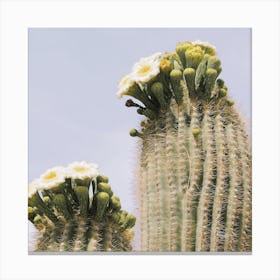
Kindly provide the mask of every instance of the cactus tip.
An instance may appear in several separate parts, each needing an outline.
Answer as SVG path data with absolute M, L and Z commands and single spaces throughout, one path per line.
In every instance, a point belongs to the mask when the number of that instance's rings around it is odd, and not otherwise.
M 236 103 L 232 100 L 228 100 L 227 103 L 229 107 L 230 105 L 230 107 L 234 105 Z

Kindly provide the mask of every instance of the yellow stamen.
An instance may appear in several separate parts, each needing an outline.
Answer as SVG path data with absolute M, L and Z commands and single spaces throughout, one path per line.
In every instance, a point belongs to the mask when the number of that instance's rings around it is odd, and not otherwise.
M 78 167 L 74 167 L 74 171 L 82 173 L 82 172 L 86 172 L 87 170 L 85 167 L 81 166 L 76 166 Z
M 147 74 L 152 68 L 150 65 L 144 65 L 138 70 L 137 74 L 138 72 L 138 75 L 143 76 Z
M 54 171 L 52 171 L 50 172 L 44 176 L 44 181 L 50 181 L 56 178 L 57 177 L 57 173 Z

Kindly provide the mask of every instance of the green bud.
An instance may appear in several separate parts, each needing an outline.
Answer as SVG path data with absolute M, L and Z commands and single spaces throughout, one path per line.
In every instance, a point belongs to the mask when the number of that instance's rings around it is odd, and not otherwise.
M 175 69 L 171 71 L 170 75 L 170 79 L 174 94 L 174 97 L 177 103 L 178 104 L 180 104 L 182 102 L 183 94 L 183 89 L 181 84 L 182 80 L 182 71 L 178 70 L 179 69 Z
M 215 69 L 209 68 L 211 69 L 207 69 L 205 76 L 205 89 L 206 97 L 210 97 L 211 96 L 211 92 L 214 86 L 216 78 L 217 78 L 217 71 Z
M 191 68 L 186 68 L 183 73 L 187 84 L 187 86 L 189 93 L 190 97 L 194 97 L 195 93 L 195 77 L 196 73 L 195 69 Z
M 42 223 L 42 217 L 40 215 L 36 215 L 33 220 L 34 224 L 41 223 Z
M 166 58 L 163 58 L 160 62 L 160 71 L 167 75 L 170 73 L 173 67 L 173 64 L 170 59 Z
M 110 199 L 110 200 L 109 204 L 112 209 L 116 211 L 119 211 L 121 209 L 121 205 L 120 200 L 118 197 L 114 196 L 113 195 Z
M 217 77 L 222 71 L 222 67 L 220 67 L 222 66 L 218 67 L 217 72 Z
M 87 187 L 83 186 L 77 186 L 73 188 L 77 197 L 79 206 L 80 214 L 81 216 L 86 217 L 87 217 L 89 208 L 89 190 Z
M 43 201 L 38 193 L 39 192 L 37 192 L 33 194 L 33 196 L 28 198 L 28 205 L 34 208 L 35 207 L 37 208 L 40 213 L 42 213 L 48 217 L 52 222 L 56 223 L 58 220 L 54 213 L 52 211 Z
M 170 73 L 170 78 L 172 81 L 176 81 L 177 82 L 181 80 L 182 78 L 182 71 L 178 69 L 173 69 Z
M 45 202 L 48 206 L 50 204 L 51 200 L 49 196 L 44 196 L 42 200 L 44 201 L 44 204 Z
M 135 216 L 131 214 L 127 214 L 126 219 L 125 217 L 125 221 L 122 227 L 124 230 L 130 228 L 134 226 L 136 222 L 136 218 Z
M 101 182 L 102 183 L 98 183 L 97 188 L 98 191 L 100 192 L 104 192 L 108 193 L 110 197 L 114 194 L 113 193 L 109 184 Z
M 155 109 L 155 107 L 154 105 L 145 93 L 141 90 L 139 86 L 135 83 L 124 95 L 127 95 L 135 98 L 142 102 L 146 107 L 150 108 Z
M 119 223 L 122 227 L 124 225 L 126 220 L 126 216 L 128 215 L 128 212 L 124 210 L 124 211 L 121 212 L 120 221 L 119 219 Z
M 139 108 L 138 107 L 137 112 L 139 115 L 144 115 L 144 113 L 145 109 L 143 108 Z
M 216 84 L 217 82 L 218 87 L 223 88 L 224 86 L 224 81 L 221 79 L 217 79 Z
M 208 60 L 208 64 L 207 67 L 208 69 L 212 68 L 216 70 L 218 72 L 219 67 L 220 69 L 221 63 L 221 62 L 218 57 L 214 56 L 210 56 Z
M 101 182 L 108 183 L 109 182 L 109 178 L 107 176 L 103 175 L 98 175 L 96 179 L 97 180 L 97 184 Z
M 227 90 L 225 88 L 221 88 L 219 91 L 219 97 L 225 97 L 227 94 Z
M 199 87 L 205 75 L 206 69 L 207 71 L 207 66 L 209 55 L 205 54 L 207 55 L 204 55 L 204 58 L 198 66 L 196 71 L 195 80 L 195 89 L 197 90 Z
M 130 130 L 129 133 L 131 137 L 142 137 L 143 135 L 143 134 L 139 132 L 135 129 L 134 128 Z
M 59 193 L 54 195 L 53 201 L 56 208 L 66 219 L 70 219 L 71 217 L 71 216 L 68 210 L 67 205 L 66 199 L 64 195 Z
M 188 68 L 192 68 L 196 69 L 202 60 L 204 55 L 203 52 L 200 47 L 194 47 L 186 50 L 185 54 L 186 62 L 186 67 Z
M 193 129 L 192 128 L 192 133 L 194 136 L 198 136 L 201 132 L 201 129 L 197 128 Z
M 146 108 L 145 110 L 144 108 L 143 115 L 144 115 L 150 119 L 153 120 L 157 118 L 157 114 L 153 110 Z
M 165 99 L 165 96 L 163 87 L 162 83 L 158 82 L 156 82 L 151 86 L 151 90 L 154 95 L 160 104 L 160 105 L 162 109 L 166 109 L 167 105 L 167 103 Z
M 185 68 L 186 62 L 185 53 L 188 47 L 190 47 L 193 45 L 189 42 L 179 42 L 176 47 L 176 52 L 178 56 L 183 67 L 184 68 Z
M 33 220 L 36 215 L 36 210 L 32 207 L 28 207 L 28 218 L 32 223 L 33 221 Z
M 108 193 L 104 192 L 98 192 L 96 195 L 96 218 L 97 220 L 101 220 L 104 214 L 104 213 L 109 201 L 109 197 Z
M 35 211 L 33 207 L 28 207 L 28 214 L 33 214 Z
M 203 51 L 204 49 L 205 54 L 214 55 L 216 54 L 216 52 L 214 48 L 209 45 L 208 45 L 201 43 L 197 43 L 194 45 L 198 45 Z
M 113 222 L 118 223 L 119 223 L 120 217 L 121 217 L 119 213 L 115 212 L 113 212 L 111 216 L 111 217 L 113 221 Z
M 91 181 L 91 178 L 86 178 L 84 179 L 74 179 L 73 182 L 74 180 L 74 185 L 77 186 L 84 186 L 88 188 L 89 189 Z
M 236 103 L 232 100 L 227 100 L 228 107 L 229 105 L 230 107 L 234 105 Z

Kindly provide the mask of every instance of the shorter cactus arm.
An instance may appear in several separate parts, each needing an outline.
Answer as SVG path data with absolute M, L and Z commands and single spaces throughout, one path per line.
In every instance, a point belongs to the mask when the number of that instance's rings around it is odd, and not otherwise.
M 106 176 L 96 176 L 95 165 L 82 162 L 83 163 L 75 163 L 69 166 L 75 170 L 70 173 L 68 169 L 56 168 L 49 170 L 43 177 L 48 179 L 47 183 L 48 188 L 44 189 L 45 183 L 37 180 L 32 183 L 36 184 L 38 189 L 32 185 L 29 197 L 28 219 L 33 222 L 39 232 L 35 251 L 63 252 L 66 251 L 72 251 L 76 252 L 85 251 L 112 251 L 114 248 L 112 243 L 113 237 L 113 232 L 120 235 L 120 242 L 124 241 L 124 244 L 120 244 L 120 248 L 125 248 L 125 250 L 131 250 L 131 238 L 125 241 L 125 237 L 121 238 L 126 230 L 131 230 L 135 223 L 135 217 L 125 211 L 121 210 L 121 204 L 119 198 L 114 196 Z M 93 193 L 90 199 L 90 184 L 92 184 Z M 123 219 L 116 219 L 119 215 Z M 90 174 L 94 174 L 94 177 L 90 177 Z M 51 182 L 52 177 L 54 181 Z

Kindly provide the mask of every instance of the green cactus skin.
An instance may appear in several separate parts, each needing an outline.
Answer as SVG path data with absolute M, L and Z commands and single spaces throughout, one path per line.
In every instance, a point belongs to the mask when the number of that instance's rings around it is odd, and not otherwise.
M 34 224 L 38 231 L 37 242 L 36 240 L 35 251 L 40 252 L 65 252 L 69 251 L 74 252 L 90 252 L 101 251 L 105 252 L 116 251 L 122 252 L 132 250 L 131 242 L 134 236 L 132 228 L 135 223 L 135 217 L 121 209 L 121 205 L 118 197 L 114 196 L 106 176 L 99 176 L 92 182 L 93 186 L 93 193 L 90 194 L 88 185 L 76 186 L 74 180 L 68 180 L 67 188 L 64 184 L 58 191 L 42 191 L 40 196 L 38 192 L 28 199 L 28 219 Z M 70 193 L 72 197 L 72 200 L 67 197 Z M 69 193 L 69 189 L 75 191 Z
M 159 74 L 152 82 L 160 82 L 165 85 L 164 92 L 171 91 L 171 95 L 166 94 L 167 107 L 149 95 L 150 100 L 158 107 L 154 112 L 156 118 L 148 118 L 141 123 L 141 131 L 130 136 L 141 136 L 140 174 L 138 180 L 139 191 L 141 234 L 141 251 L 188 251 L 213 252 L 252 251 L 251 190 L 251 152 L 245 126 L 233 102 L 227 99 L 227 90 L 223 81 L 216 78 L 221 71 L 221 64 L 212 47 L 188 43 L 179 43 L 176 49 L 178 54 L 169 55 L 170 64 L 177 65 L 167 76 L 161 68 Z M 185 51 L 186 57 L 181 58 Z

